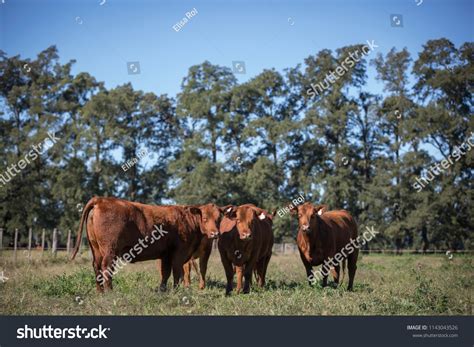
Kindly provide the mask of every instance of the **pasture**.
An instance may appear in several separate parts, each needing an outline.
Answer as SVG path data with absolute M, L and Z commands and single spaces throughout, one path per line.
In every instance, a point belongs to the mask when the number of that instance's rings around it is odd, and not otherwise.
M 180 288 L 163 293 L 154 291 L 160 281 L 155 261 L 126 265 L 114 278 L 114 291 L 103 294 L 96 294 L 93 273 L 88 251 L 72 262 L 66 261 L 66 252 L 59 252 L 56 258 L 47 253 L 41 258 L 39 252 L 34 252 L 30 261 L 20 256 L 15 264 L 12 251 L 0 252 L 0 271 L 7 278 L 0 282 L 0 314 L 5 315 L 473 315 L 473 255 L 456 255 L 451 259 L 443 255 L 384 255 L 380 254 L 360 255 L 353 293 L 346 290 L 348 276 L 346 272 L 343 286 L 322 288 L 319 284 L 313 287 L 308 286 L 302 264 L 298 254 L 273 256 L 269 265 L 266 288 L 262 290 L 253 286 L 250 294 L 233 294 L 229 297 L 224 297 L 225 279 L 224 272 L 217 250 L 213 250 L 208 268 L 208 287 L 202 291 L 197 288 L 198 283 L 194 271 L 192 284 L 190 289 Z

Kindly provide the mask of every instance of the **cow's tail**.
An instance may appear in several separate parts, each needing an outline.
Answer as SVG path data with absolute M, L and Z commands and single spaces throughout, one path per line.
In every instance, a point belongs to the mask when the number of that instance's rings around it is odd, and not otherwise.
M 76 244 L 72 255 L 70 260 L 74 259 L 79 249 L 82 239 L 82 233 L 85 220 L 86 221 L 90 211 L 91 211 L 97 201 L 97 198 L 93 197 L 95 198 L 90 199 L 88 203 L 86 205 L 83 210 L 79 228 L 78 230 Z

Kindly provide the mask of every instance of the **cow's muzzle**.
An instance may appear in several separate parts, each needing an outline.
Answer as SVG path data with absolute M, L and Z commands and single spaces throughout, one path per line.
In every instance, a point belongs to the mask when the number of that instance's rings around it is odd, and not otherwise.
M 310 229 L 309 225 L 305 224 L 307 225 L 302 225 L 300 229 L 303 233 L 308 233 L 306 234 L 310 233 Z
M 210 232 L 208 235 L 209 240 L 210 239 L 214 239 L 218 238 L 219 234 L 219 232 L 217 231 L 213 232 Z
M 240 238 L 242 240 L 251 240 L 252 236 L 251 233 L 245 233 L 241 235 Z

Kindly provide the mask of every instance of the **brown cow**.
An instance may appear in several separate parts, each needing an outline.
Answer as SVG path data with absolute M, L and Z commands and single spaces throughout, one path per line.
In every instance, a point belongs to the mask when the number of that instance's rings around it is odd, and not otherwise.
M 240 293 L 242 286 L 242 276 L 245 280 L 243 288 L 243 293 L 249 293 L 252 279 L 252 272 L 255 270 L 257 274 L 257 280 L 260 287 L 264 287 L 267 268 L 271 257 L 274 238 L 272 230 L 272 216 L 264 210 L 250 204 L 238 206 L 230 206 L 226 207 L 224 212 L 225 216 L 221 222 L 220 229 L 220 235 L 218 241 L 218 247 L 227 278 L 226 295 L 230 294 L 233 286 L 234 268 L 237 275 L 237 293 Z
M 207 230 L 213 230 L 208 235 L 208 237 L 203 237 L 198 247 L 191 258 L 183 266 L 183 284 L 186 288 L 190 286 L 191 278 L 191 267 L 193 267 L 198 274 L 200 279 L 199 288 L 204 290 L 206 282 L 206 275 L 208 262 L 212 249 L 213 239 L 217 239 L 218 235 L 219 235 L 218 226 L 223 209 L 213 204 L 206 204 L 208 205 L 194 206 L 179 205 L 185 208 L 194 208 L 198 209 L 195 213 L 201 213 L 203 223 L 208 223 Z M 161 261 L 158 259 L 158 267 L 161 272 Z M 199 259 L 199 269 L 196 264 L 196 259 Z
M 325 205 L 315 206 L 308 202 L 298 206 L 292 213 L 297 215 L 299 223 L 297 238 L 297 242 L 301 258 L 305 267 L 308 278 L 311 284 L 312 267 L 320 265 L 332 258 L 338 253 L 347 261 L 349 276 L 348 290 L 353 290 L 353 283 L 357 266 L 358 248 L 351 245 L 351 239 L 356 240 L 358 235 L 357 226 L 352 216 L 346 210 L 326 211 Z M 336 273 L 334 279 L 337 285 L 340 275 L 340 265 L 339 263 L 334 267 Z M 327 270 L 325 276 L 323 272 L 323 287 L 327 285 Z M 352 248 L 352 252 L 348 251 L 348 247 Z
M 86 222 L 87 238 L 93 254 L 93 265 L 96 276 L 96 288 L 100 292 L 106 289 L 112 289 L 112 275 L 120 259 L 131 263 L 160 258 L 162 262 L 162 280 L 160 286 L 161 291 L 166 290 L 167 282 L 173 270 L 174 287 L 178 285 L 182 272 L 183 264 L 189 260 L 200 244 L 202 237 L 214 237 L 218 229 L 216 221 L 201 220 L 201 208 L 174 206 L 159 206 L 149 205 L 108 197 L 93 197 L 85 206 L 82 215 L 77 240 L 72 259 L 76 256 L 81 242 L 84 222 Z

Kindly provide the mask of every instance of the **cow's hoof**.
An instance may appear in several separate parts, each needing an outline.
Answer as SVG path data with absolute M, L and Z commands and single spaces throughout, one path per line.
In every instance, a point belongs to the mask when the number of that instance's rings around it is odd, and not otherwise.
M 160 293 L 160 292 L 162 293 L 167 291 L 167 287 L 165 286 L 160 286 L 155 288 L 155 292 Z

